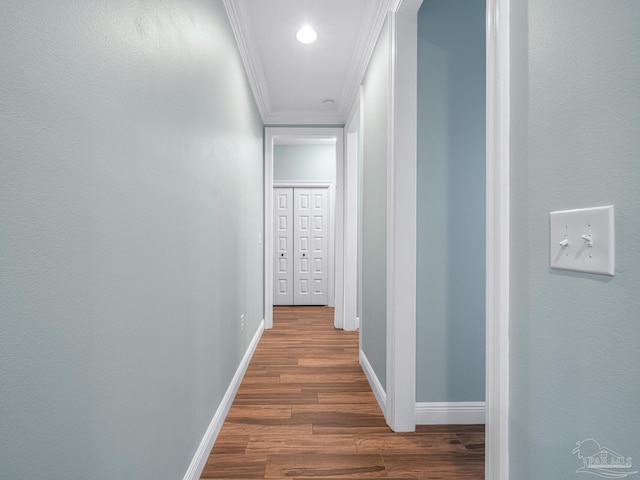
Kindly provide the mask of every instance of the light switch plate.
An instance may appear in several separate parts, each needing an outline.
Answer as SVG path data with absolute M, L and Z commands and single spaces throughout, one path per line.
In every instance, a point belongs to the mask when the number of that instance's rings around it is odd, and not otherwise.
M 614 276 L 615 270 L 614 206 L 609 206 L 550 212 L 550 264 L 551 268 L 607 275 Z

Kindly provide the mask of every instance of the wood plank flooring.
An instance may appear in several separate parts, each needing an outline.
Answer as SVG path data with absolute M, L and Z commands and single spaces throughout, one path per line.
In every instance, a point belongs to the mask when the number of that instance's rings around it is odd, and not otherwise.
M 325 307 L 274 307 L 274 329 L 265 331 L 200 479 L 264 478 L 277 479 L 329 478 L 472 479 L 484 479 L 484 425 L 419 426 L 413 434 L 396 434 L 389 429 L 358 363 L 358 333 L 335 330 L 333 326 L 333 309 Z

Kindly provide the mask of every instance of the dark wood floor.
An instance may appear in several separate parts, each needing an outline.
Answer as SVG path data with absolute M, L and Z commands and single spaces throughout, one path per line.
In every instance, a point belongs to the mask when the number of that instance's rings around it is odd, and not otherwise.
M 358 362 L 358 333 L 335 330 L 333 326 L 333 309 L 325 307 L 275 307 L 274 312 L 274 329 L 265 332 L 202 474 L 202 479 L 241 478 L 366 478 L 377 477 L 413 479 L 484 479 L 484 426 L 419 426 L 413 434 L 396 434 L 389 430 Z

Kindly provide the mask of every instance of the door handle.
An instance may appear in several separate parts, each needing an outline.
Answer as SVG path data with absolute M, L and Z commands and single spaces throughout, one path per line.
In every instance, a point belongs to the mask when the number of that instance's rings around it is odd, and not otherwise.
M 284 253 L 281 253 L 281 257 L 284 257 Z
M 307 255 L 304 253 L 301 255 L 304 257 Z

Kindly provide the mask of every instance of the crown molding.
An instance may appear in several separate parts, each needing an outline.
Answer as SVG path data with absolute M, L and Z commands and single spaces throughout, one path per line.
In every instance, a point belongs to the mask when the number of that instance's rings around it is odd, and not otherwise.
M 251 30 L 247 22 L 248 16 L 246 9 L 244 0 L 222 0 L 228 16 L 245 69 L 251 89 L 254 95 L 257 106 L 262 119 L 265 124 L 271 110 L 270 99 L 262 65 L 261 60 L 251 34 Z
M 393 0 L 394 5 L 391 7 L 394 12 L 407 15 L 417 15 L 418 12 L 424 0 Z
M 298 111 L 273 110 L 261 58 L 255 41 L 253 37 L 246 6 L 246 0 L 223 0 L 223 1 L 256 103 L 263 122 L 268 125 L 283 124 L 307 124 L 328 125 L 345 124 L 358 95 L 361 84 L 381 30 L 390 10 L 398 7 L 402 0 L 379 0 L 363 20 L 362 33 L 357 41 L 339 102 L 339 111 L 335 113 L 324 113 L 316 110 Z M 403 0 L 408 3 L 423 0 Z
M 293 125 L 297 124 L 312 125 L 344 125 L 345 121 L 342 115 L 335 113 L 323 113 L 316 111 L 275 111 L 266 115 L 263 120 L 266 125 Z
M 341 107 L 341 115 L 345 122 L 349 115 L 358 95 L 367 68 L 388 13 L 392 6 L 395 0 L 382 0 L 377 3 L 377 8 L 373 9 L 372 14 L 364 21 L 366 22 L 362 31 L 365 33 L 358 39 L 351 62 L 351 66 L 347 74 L 345 85 L 340 103 Z

